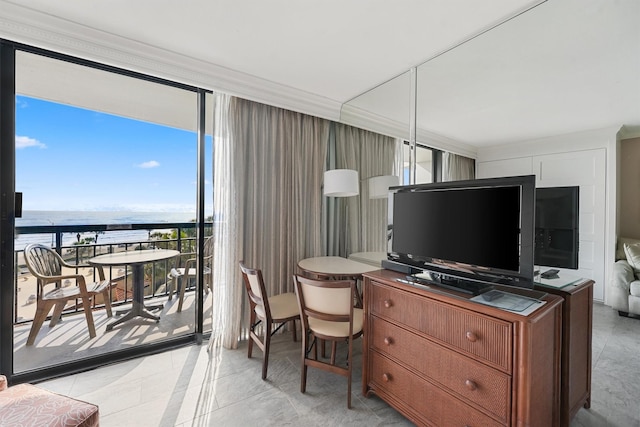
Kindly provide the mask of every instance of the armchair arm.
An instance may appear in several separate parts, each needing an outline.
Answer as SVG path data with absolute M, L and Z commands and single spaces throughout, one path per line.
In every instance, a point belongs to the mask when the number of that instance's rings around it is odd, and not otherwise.
M 60 264 L 65 267 L 70 268 L 84 268 L 93 267 L 92 265 L 86 264 L 71 264 L 67 262 L 64 258 L 60 257 Z
M 75 279 L 79 281 L 81 280 L 84 281 L 85 279 L 83 275 L 79 274 L 65 274 L 67 275 L 45 276 L 39 275 L 38 277 L 42 280 L 43 284 L 53 283 L 54 282 L 58 282 L 67 279 Z
M 634 271 L 630 264 L 625 260 L 619 260 L 614 264 L 612 272 L 611 287 L 620 289 L 625 291 L 625 293 L 628 293 L 630 288 L 630 283 L 635 280 Z
M 620 260 L 614 263 L 610 277 L 609 292 L 607 302 L 613 309 L 625 312 L 629 312 L 629 306 L 630 284 L 635 278 L 633 269 L 626 260 Z
M 185 261 L 185 271 L 187 272 L 192 268 L 196 268 L 196 264 L 197 260 L 196 258 L 190 258 Z
M 98 274 L 100 281 L 104 281 L 105 279 L 104 269 L 102 265 L 80 264 L 71 264 L 67 262 L 62 258 L 60 257 L 62 267 L 63 266 L 69 268 L 94 268 L 98 270 Z

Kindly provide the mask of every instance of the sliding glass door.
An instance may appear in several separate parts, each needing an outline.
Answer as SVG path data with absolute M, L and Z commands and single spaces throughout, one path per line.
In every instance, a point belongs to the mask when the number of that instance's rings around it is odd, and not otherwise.
M 204 91 L 29 48 L 15 50 L 15 80 L 14 105 L 15 127 L 15 192 L 22 196 L 15 220 L 11 325 L 3 316 L 1 346 L 12 345 L 12 375 L 39 378 L 67 371 L 78 370 L 110 360 L 192 341 L 211 329 L 211 293 L 204 292 L 203 284 L 213 286 L 203 261 L 204 241 L 213 234 L 212 181 L 212 139 L 205 122 L 208 116 Z M 41 326 L 33 320 L 50 296 L 76 292 L 84 281 L 88 288 L 105 279 L 108 292 L 92 297 L 89 317 L 80 297 L 60 302 L 61 316 L 51 309 Z M 59 270 L 60 279 L 45 288 L 34 263 L 29 264 L 24 250 L 37 244 L 58 254 L 66 265 Z M 153 318 L 138 315 L 113 327 L 112 323 L 137 306 L 147 307 Z M 124 259 L 97 267 L 100 257 L 127 254 Z M 152 256 L 135 263 L 128 254 Z M 2 368 L 6 369 L 8 355 L 3 351 Z M 91 337 L 89 323 L 95 327 L 95 337 Z M 114 316 L 107 315 L 109 303 Z

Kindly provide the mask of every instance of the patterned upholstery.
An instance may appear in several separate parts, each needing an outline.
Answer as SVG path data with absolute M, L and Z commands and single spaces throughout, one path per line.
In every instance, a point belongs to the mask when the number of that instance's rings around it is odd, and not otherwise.
M 26 427 L 30 426 L 45 427 L 70 427 L 74 426 L 91 427 L 99 427 L 99 411 L 98 406 L 78 400 L 50 392 L 29 384 L 19 384 L 0 391 L 0 426 L 7 426 Z

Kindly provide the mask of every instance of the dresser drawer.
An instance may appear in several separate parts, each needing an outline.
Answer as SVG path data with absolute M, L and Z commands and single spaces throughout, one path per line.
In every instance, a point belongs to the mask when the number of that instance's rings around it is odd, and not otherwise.
M 425 380 L 405 369 L 376 352 L 371 351 L 370 368 L 371 377 L 369 382 L 373 387 L 391 395 L 397 400 L 409 406 L 432 425 L 439 426 L 504 426 L 505 424 L 497 421 L 471 407 Z
M 372 315 L 369 333 L 369 344 L 371 348 L 417 371 L 460 397 L 474 403 L 490 412 L 502 422 L 507 422 L 511 405 L 511 376 L 463 356 L 453 351 Z
M 491 317 L 459 308 L 421 296 L 386 286 L 373 281 L 371 286 L 367 290 L 371 294 L 367 297 L 371 314 L 403 325 L 476 358 L 508 373 L 512 373 L 512 323 L 505 321 L 501 321 Z

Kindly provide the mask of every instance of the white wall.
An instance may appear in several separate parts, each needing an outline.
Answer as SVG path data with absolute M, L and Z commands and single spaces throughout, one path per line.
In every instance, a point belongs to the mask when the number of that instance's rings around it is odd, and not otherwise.
M 479 149 L 476 164 L 477 178 L 530 174 L 536 175 L 537 186 L 552 186 L 577 185 L 581 187 L 580 240 L 579 271 L 568 270 L 567 273 L 593 278 L 596 283 L 594 287 L 594 299 L 606 302 L 606 287 L 614 257 L 616 236 L 616 194 L 617 180 L 616 176 L 617 134 L 620 128 L 616 127 L 557 136 L 519 143 Z

